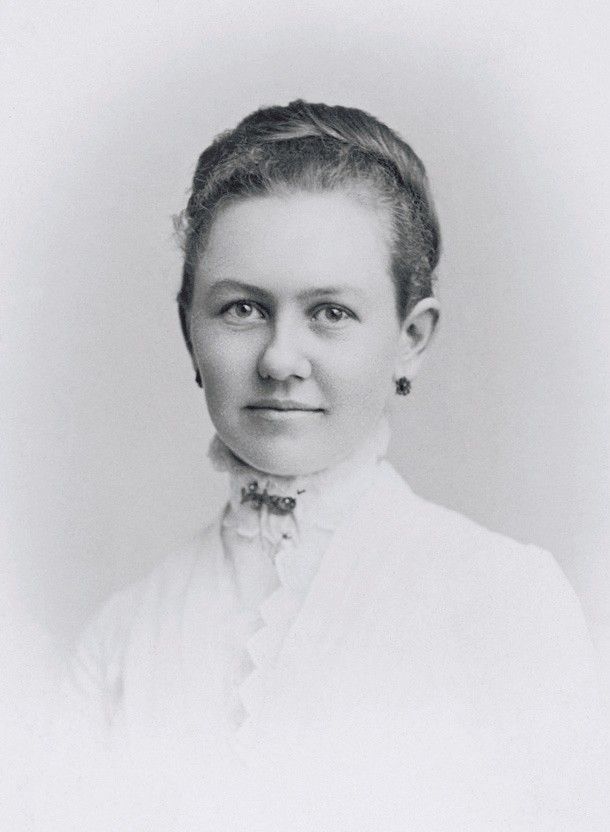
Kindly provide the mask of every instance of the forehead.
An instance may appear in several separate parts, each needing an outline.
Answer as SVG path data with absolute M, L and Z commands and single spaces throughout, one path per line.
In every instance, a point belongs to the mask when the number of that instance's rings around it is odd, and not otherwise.
M 390 253 L 386 216 L 372 204 L 349 193 L 332 191 L 320 193 L 297 192 L 244 199 L 224 207 L 213 223 L 199 269 L 199 279 L 209 287 L 223 280 L 244 281 L 280 293 L 328 284 L 339 279 L 362 290 L 379 291 L 379 282 L 384 276 L 389 279 Z

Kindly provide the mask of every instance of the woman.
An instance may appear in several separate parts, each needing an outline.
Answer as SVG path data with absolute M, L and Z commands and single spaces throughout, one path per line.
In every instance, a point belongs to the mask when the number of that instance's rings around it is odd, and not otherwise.
M 139 755 L 147 769 L 171 756 L 226 785 L 235 772 L 257 772 L 267 785 L 282 773 L 282 796 L 307 820 L 307 795 L 336 818 L 334 828 L 370 828 L 457 828 L 482 822 L 556 825 L 569 814 L 584 766 L 596 708 L 595 675 L 585 624 L 573 593 L 550 554 L 489 532 L 465 518 L 415 496 L 384 458 L 388 441 L 387 411 L 391 397 L 408 395 L 440 316 L 432 285 L 441 240 L 424 168 L 412 149 L 389 128 L 361 110 L 296 102 L 255 112 L 202 152 L 181 224 L 186 253 L 178 302 L 183 334 L 216 431 L 210 452 L 214 465 L 229 474 L 230 498 L 223 513 L 189 547 L 163 562 L 147 579 L 113 598 L 87 630 L 73 668 L 85 702 L 122 748 Z

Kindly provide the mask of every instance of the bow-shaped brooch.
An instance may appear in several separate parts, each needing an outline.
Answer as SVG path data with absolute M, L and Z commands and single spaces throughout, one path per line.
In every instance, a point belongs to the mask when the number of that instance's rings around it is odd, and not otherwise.
M 258 482 L 254 480 L 241 489 L 241 503 L 251 502 L 251 507 L 255 510 L 260 510 L 262 505 L 266 505 L 270 512 L 281 515 L 289 514 L 296 506 L 296 499 L 292 497 L 288 497 L 271 494 L 265 488 L 261 493 L 258 489 Z M 303 493 L 301 490 L 298 494 Z

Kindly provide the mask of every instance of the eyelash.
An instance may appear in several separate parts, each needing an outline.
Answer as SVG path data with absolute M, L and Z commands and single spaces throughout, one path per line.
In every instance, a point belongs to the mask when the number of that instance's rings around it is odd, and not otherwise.
M 328 303 L 320 305 L 314 309 L 313 315 L 325 309 L 334 309 L 340 311 L 344 316 L 337 320 L 337 324 L 348 319 L 358 320 L 356 315 L 349 310 L 340 305 Z M 221 308 L 220 313 L 223 316 L 233 308 L 240 305 L 246 305 L 260 312 L 263 316 L 266 314 L 264 309 L 257 303 L 244 299 L 240 299 L 226 304 Z M 250 318 L 242 318 L 245 321 Z

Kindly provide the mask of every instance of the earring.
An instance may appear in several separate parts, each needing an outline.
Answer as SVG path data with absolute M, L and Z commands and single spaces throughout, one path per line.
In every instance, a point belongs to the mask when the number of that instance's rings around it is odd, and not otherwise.
M 202 387 L 202 381 L 201 376 L 199 370 L 196 370 L 196 374 L 195 379 L 197 384 L 201 389 Z
M 396 380 L 396 394 L 405 396 L 409 394 L 411 389 L 411 381 L 404 376 Z

